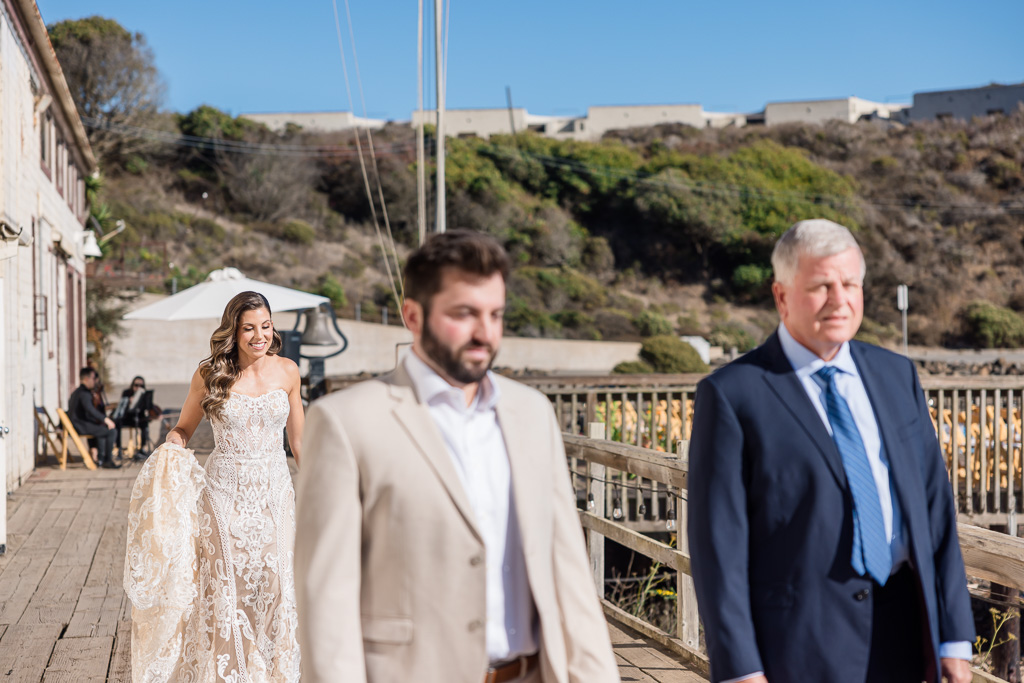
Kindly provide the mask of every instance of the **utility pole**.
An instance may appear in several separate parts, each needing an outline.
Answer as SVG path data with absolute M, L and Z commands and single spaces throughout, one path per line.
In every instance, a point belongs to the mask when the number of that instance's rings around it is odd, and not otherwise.
M 437 111 L 437 127 L 436 134 L 437 156 L 436 224 L 436 232 L 441 233 L 446 232 L 445 149 L 445 131 L 444 124 L 445 102 L 445 87 L 442 31 L 443 23 L 443 0 L 434 0 L 435 44 Z
M 510 86 L 506 86 L 506 93 L 507 107 L 509 116 L 510 128 L 514 140 L 516 133 L 511 92 Z
M 423 58 L 424 0 L 418 0 L 418 63 L 417 67 L 418 87 L 418 104 L 419 120 L 416 128 L 417 166 L 418 245 L 422 245 L 426 237 L 426 204 L 425 171 L 424 111 L 424 96 L 423 89 L 424 77 Z

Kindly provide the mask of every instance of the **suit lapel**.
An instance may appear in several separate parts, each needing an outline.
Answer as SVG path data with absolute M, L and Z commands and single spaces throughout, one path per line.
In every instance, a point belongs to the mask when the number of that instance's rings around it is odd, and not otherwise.
M 847 484 L 841 457 L 833 441 L 800 381 L 784 353 L 776 332 L 764 343 L 764 350 L 768 358 L 764 379 L 780 399 L 782 404 L 788 409 L 805 430 L 824 457 L 827 464 L 840 485 L 845 489 Z
M 541 527 L 534 523 L 540 513 L 541 507 L 548 504 L 548 496 L 537 490 L 539 483 L 549 483 L 546 478 L 537 476 L 537 472 L 543 470 L 534 462 L 540 453 L 546 452 L 536 441 L 537 431 L 523 428 L 529 422 L 519 415 L 516 405 L 510 401 L 506 391 L 504 396 L 497 402 L 496 409 L 498 419 L 506 446 L 510 467 L 513 496 L 524 555 L 528 555 L 528 550 L 533 546 L 533 531 Z
M 476 537 L 483 543 L 482 536 L 476 523 L 475 515 L 454 464 L 442 437 L 426 406 L 419 401 L 411 380 L 402 363 L 393 374 L 393 382 L 390 387 L 392 397 L 396 401 L 392 411 L 395 417 L 405 430 L 413 443 L 438 477 L 453 502 Z

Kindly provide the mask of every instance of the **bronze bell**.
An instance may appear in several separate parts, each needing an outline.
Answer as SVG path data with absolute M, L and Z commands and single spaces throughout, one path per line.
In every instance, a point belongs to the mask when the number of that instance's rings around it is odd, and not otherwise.
M 333 337 L 330 331 L 330 314 L 322 309 L 327 304 L 323 304 L 307 311 L 305 315 L 306 319 L 305 325 L 301 340 L 301 345 L 334 345 L 338 343 Z

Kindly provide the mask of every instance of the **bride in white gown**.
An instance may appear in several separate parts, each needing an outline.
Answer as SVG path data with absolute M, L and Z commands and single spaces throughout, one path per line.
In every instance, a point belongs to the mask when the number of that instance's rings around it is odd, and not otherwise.
M 292 452 L 299 463 L 303 422 L 299 373 L 295 362 L 277 355 L 282 341 L 273 328 L 268 301 L 257 292 L 244 292 L 231 299 L 211 340 L 211 354 L 196 370 L 178 423 L 168 434 L 166 443 L 152 455 L 136 481 L 130 506 L 125 586 L 133 605 L 132 669 L 134 681 L 197 683 L 291 683 L 300 680 L 293 570 L 295 519 L 294 492 L 283 448 L 282 430 L 286 427 Z M 185 447 L 204 415 L 211 420 L 216 445 L 203 470 Z

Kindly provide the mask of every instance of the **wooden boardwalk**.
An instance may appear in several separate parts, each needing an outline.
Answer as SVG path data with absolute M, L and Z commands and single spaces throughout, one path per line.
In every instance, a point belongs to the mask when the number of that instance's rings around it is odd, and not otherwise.
M 8 497 L 8 552 L 0 557 L 0 681 L 27 683 L 89 683 L 130 681 L 130 605 L 122 589 L 127 507 L 138 464 L 118 470 L 89 471 L 76 459 L 64 472 L 54 467 L 39 467 L 26 484 Z M 622 625 L 608 624 L 623 681 L 670 683 L 696 683 L 705 680 L 679 662 L 673 654 Z M 198 455 L 208 454 L 212 436 L 205 421 L 192 441 Z

